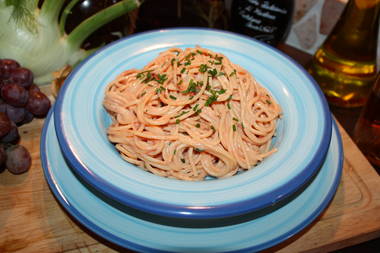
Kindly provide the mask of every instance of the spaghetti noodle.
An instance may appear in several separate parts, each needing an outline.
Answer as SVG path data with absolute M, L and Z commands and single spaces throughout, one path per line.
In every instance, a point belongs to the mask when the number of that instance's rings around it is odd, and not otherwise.
M 266 89 L 259 85 L 249 72 L 232 62 L 224 55 L 199 47 L 183 49 L 172 48 L 163 52 L 141 70 L 135 69 L 126 70 L 106 87 L 103 105 L 114 120 L 107 131 L 108 137 L 125 160 L 157 175 L 184 180 L 202 180 L 209 176 L 217 178 L 229 177 L 241 170 L 249 169 L 277 150 L 270 148 L 272 138 L 275 133 L 276 121 L 281 115 L 280 107 Z

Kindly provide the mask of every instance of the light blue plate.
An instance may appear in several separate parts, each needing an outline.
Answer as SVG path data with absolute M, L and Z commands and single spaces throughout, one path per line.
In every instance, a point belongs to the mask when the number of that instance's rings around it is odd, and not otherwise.
M 311 223 L 326 207 L 335 193 L 341 177 L 343 159 L 341 138 L 335 124 L 328 154 L 321 169 L 308 187 L 301 193 L 287 204 L 276 210 L 264 216 L 238 224 L 220 227 L 198 228 L 179 227 L 164 225 L 141 219 L 127 213 L 123 209 L 108 203 L 101 199 L 80 182 L 65 162 L 59 146 L 54 127 L 54 122 L 50 115 L 46 120 L 41 139 L 41 152 L 42 164 L 47 181 L 55 196 L 67 211 L 86 227 L 97 234 L 118 245 L 141 252 L 154 251 L 197 252 L 245 251 L 250 252 L 261 250 L 272 246 L 291 237 Z
M 218 218 L 238 215 L 269 206 L 289 196 L 306 183 L 318 170 L 325 157 L 331 137 L 331 116 L 325 99 L 319 88 L 302 67 L 280 52 L 266 45 L 248 38 L 231 33 L 204 29 L 172 29 L 145 33 L 123 39 L 104 48 L 88 59 L 71 74 L 60 91 L 55 110 L 55 126 L 59 142 L 65 156 L 72 167 L 85 181 L 109 197 L 125 205 L 156 214 L 173 217 L 192 218 Z M 111 120 L 102 105 L 105 86 L 124 70 L 132 68 L 141 68 L 163 51 L 171 47 L 193 47 L 199 45 L 224 54 L 234 62 L 251 72 L 256 79 L 272 93 L 282 107 L 284 116 L 278 122 L 278 130 L 274 144 L 279 150 L 253 169 L 227 179 L 210 180 L 202 182 L 187 182 L 164 178 L 151 174 L 123 160 L 107 138 L 106 130 Z

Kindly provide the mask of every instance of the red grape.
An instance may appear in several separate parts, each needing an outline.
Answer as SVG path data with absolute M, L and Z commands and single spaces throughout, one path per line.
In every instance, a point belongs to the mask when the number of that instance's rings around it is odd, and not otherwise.
M 25 172 L 29 170 L 31 166 L 31 158 L 30 154 L 26 148 L 24 146 L 20 145 L 15 145 L 6 149 L 6 157 L 7 155 L 6 163 L 6 167 L 11 173 L 16 174 L 20 174 Z
M 7 105 L 1 98 L 0 100 L 0 112 L 2 112 L 6 113 Z
M 17 61 L 10 59 L 0 59 L 0 78 L 4 79 L 8 79 L 10 75 L 11 70 L 15 69 L 20 67 L 20 65 Z
M 14 83 L 8 83 L 10 84 L 6 84 L 1 87 L 1 95 L 4 101 L 7 103 L 16 107 L 21 107 L 25 106 L 28 100 L 29 93 L 26 89 Z
M 51 104 L 49 98 L 43 93 L 39 91 L 34 91 L 36 92 L 32 92 L 29 94 L 29 98 L 26 105 L 26 109 L 34 115 L 34 116 L 39 117 L 45 117 L 47 114 L 50 108 Z
M 34 119 L 34 115 L 30 112 L 26 110 L 25 110 L 24 114 L 25 113 L 23 120 L 17 123 L 17 125 L 21 126 L 22 125 L 26 124 L 30 122 Z
M 11 122 L 7 115 L 3 112 L 0 112 L 0 137 L 2 137 L 6 135 L 11 129 Z
M 30 70 L 26 68 L 20 67 L 21 68 L 12 69 L 10 72 L 9 81 L 17 84 L 27 89 L 33 84 L 33 74 Z
M 24 120 L 26 109 L 22 107 L 15 107 L 11 105 L 7 104 L 6 107 L 6 111 L 7 115 L 11 121 L 12 121 L 17 124 Z
M 6 153 L 4 148 L 3 145 L 0 145 L 0 173 L 4 168 L 3 164 L 4 166 L 6 159 Z
M 39 87 L 35 84 L 32 84 L 29 88 L 29 93 L 35 92 L 38 91 L 40 92 L 41 91 Z
M 15 144 L 19 142 L 20 138 L 20 137 L 17 126 L 12 120 L 11 122 L 11 126 L 10 130 L 7 134 L 0 138 L 0 142 L 3 143 Z

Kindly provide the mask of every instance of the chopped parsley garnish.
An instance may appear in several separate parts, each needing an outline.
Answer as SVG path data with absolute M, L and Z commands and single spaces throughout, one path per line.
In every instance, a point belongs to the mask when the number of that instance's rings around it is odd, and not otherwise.
M 177 84 L 179 87 L 183 82 L 182 78 Z
M 212 125 L 211 124 L 211 129 L 214 131 L 216 131 L 215 127 Z
M 227 108 L 230 109 L 231 109 L 231 106 L 229 102 L 227 104 Z
M 200 128 L 200 123 L 198 123 L 194 126 L 197 128 Z
M 267 104 L 271 104 L 272 102 L 271 101 L 267 99 L 266 102 Z
M 192 92 L 196 93 L 197 89 L 196 91 L 197 83 L 194 82 L 192 78 L 189 83 L 188 88 L 184 91 L 181 93 L 186 94 Z
M 205 103 L 205 106 L 209 106 L 213 103 L 217 101 L 218 95 L 218 94 L 222 94 L 226 92 L 225 88 L 220 90 L 210 90 L 210 91 L 212 95 L 209 97 L 208 98 Z
M 197 50 L 195 51 L 199 54 L 203 54 L 203 52 L 199 50 Z
M 174 96 L 172 95 L 169 95 L 169 99 L 170 98 L 174 100 L 178 99 Z
M 196 104 L 192 109 L 193 111 L 197 111 L 199 104 Z
M 233 132 L 234 131 L 236 131 L 237 130 L 236 125 L 232 125 Z
M 230 95 L 227 100 L 230 101 L 232 99 L 232 95 Z
M 152 70 L 147 70 L 149 71 L 144 71 L 137 74 L 136 77 L 139 79 L 144 79 L 143 82 L 146 83 L 150 82 L 151 81 L 156 81 L 161 84 L 163 84 L 168 78 L 166 74 L 151 74 Z
M 236 69 L 234 69 L 229 75 L 230 77 L 234 75 L 236 75 Z
M 197 152 L 203 152 L 205 150 L 198 148 L 193 149 Z
M 208 70 L 208 73 L 213 77 L 215 77 L 217 74 L 218 73 L 216 69 L 215 68 L 211 70 Z
M 139 79 L 141 79 L 145 77 L 147 73 L 149 73 L 153 70 L 146 70 L 148 71 L 143 71 L 137 74 L 136 77 Z
M 157 75 L 158 79 L 155 79 L 158 83 L 163 84 L 168 78 L 166 74 L 161 74 L 163 75 L 159 74 Z
M 173 66 L 176 59 L 174 58 L 172 58 L 171 61 L 171 66 Z
M 191 61 L 189 60 L 188 60 L 183 64 L 186 66 L 191 65 Z
M 189 112 L 187 111 L 183 111 L 178 115 L 174 117 L 177 118 L 178 118 L 187 113 Z
M 201 64 L 199 68 L 199 70 L 201 73 L 205 73 L 209 67 L 208 66 L 207 64 Z
M 226 91 L 226 89 L 222 89 L 216 92 L 219 94 L 224 94 Z
M 209 106 L 216 101 L 217 101 L 218 95 L 214 93 L 215 94 L 213 94 L 209 97 L 208 98 L 205 103 L 205 106 Z
M 185 159 L 183 158 L 180 159 L 182 163 L 185 163 Z
M 240 121 L 235 117 L 232 118 L 232 119 L 237 122 Z
M 221 65 L 222 63 L 222 61 L 223 57 L 221 56 L 216 56 L 218 55 L 215 56 L 216 62 L 213 63 L 216 65 Z
M 181 74 L 185 72 L 186 70 L 186 68 L 182 68 L 180 72 Z
M 145 91 L 141 93 L 140 97 L 143 97 L 146 93 L 146 91 Z
M 176 124 L 179 124 L 180 122 L 180 120 L 178 119 L 176 119 Z

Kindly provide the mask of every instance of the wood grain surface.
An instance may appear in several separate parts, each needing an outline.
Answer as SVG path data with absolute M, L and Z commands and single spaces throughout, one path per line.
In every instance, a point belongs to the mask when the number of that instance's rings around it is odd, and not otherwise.
M 129 252 L 106 241 L 91 232 L 77 222 L 58 204 L 46 183 L 40 161 L 40 153 L 39 146 L 41 129 L 44 119 L 38 119 L 20 128 L 21 144 L 25 145 L 31 153 L 33 160 L 32 167 L 29 172 L 21 175 L 14 175 L 5 170 L 0 175 L 0 253 L 17 252 L 50 252 Z M 339 127 L 343 138 L 344 154 L 344 166 L 342 180 L 333 201 L 318 219 L 298 234 L 264 252 L 327 252 L 369 240 L 380 236 L 380 178 L 343 129 Z M 44 92 L 50 93 L 49 87 L 43 87 Z

